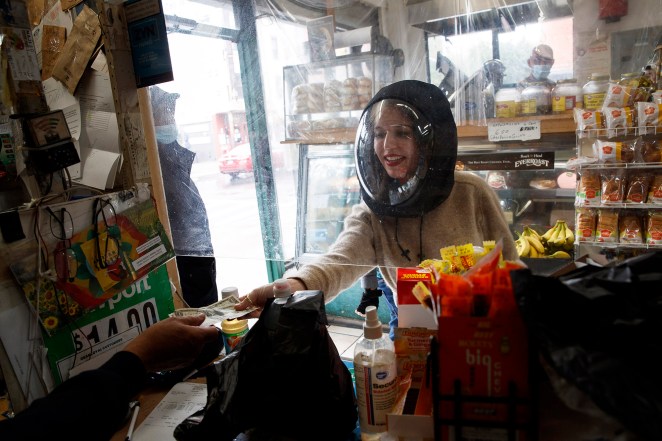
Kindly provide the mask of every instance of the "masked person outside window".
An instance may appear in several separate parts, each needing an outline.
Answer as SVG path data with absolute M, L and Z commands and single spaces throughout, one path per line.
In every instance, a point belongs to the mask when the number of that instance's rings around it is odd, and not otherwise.
M 530 75 L 518 83 L 518 87 L 520 90 L 525 88 L 529 83 L 538 82 L 544 83 L 548 88 L 551 91 L 555 85 L 555 82 L 550 80 L 548 77 L 555 60 L 554 59 L 553 51 L 551 47 L 545 44 L 539 44 L 533 48 L 527 63 L 530 69 Z
M 205 205 L 194 182 L 190 176 L 195 154 L 178 143 L 178 131 L 175 119 L 175 106 L 180 94 L 167 92 L 157 86 L 152 86 L 150 90 L 152 109 L 168 213 L 179 276 L 185 302 L 192 307 L 206 306 L 218 300 L 216 280 L 216 265 Z
M 315 261 L 285 275 L 293 291 L 307 289 L 324 291 L 327 303 L 374 267 L 378 267 L 386 283 L 394 291 L 397 305 L 396 278 L 397 267 L 414 267 L 427 258 L 440 258 L 439 251 L 442 247 L 470 243 L 480 245 L 486 240 L 503 240 L 503 254 L 506 259 L 517 260 L 514 241 L 500 207 L 497 195 L 480 177 L 467 172 L 455 171 L 457 152 L 457 130 L 447 98 L 437 86 L 412 79 L 394 83 L 381 89 L 368 104 L 361 117 L 355 143 L 355 159 L 363 201 L 354 206 L 345 221 L 343 230 L 329 250 Z M 254 304 L 260 308 L 273 293 L 271 284 L 252 290 L 235 309 L 243 310 Z

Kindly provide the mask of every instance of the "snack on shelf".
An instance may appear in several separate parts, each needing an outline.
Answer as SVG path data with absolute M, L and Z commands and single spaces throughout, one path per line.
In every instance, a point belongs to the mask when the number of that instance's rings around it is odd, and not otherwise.
M 298 114 L 309 113 L 308 104 L 308 100 L 309 88 L 308 84 L 301 84 L 294 87 L 291 92 L 291 96 L 292 108 L 291 110 L 293 114 Z
M 637 157 L 637 162 L 650 163 L 662 162 L 662 133 L 655 136 L 645 135 L 642 138 L 642 142 L 638 145 L 640 146 Z
M 309 83 L 308 98 L 308 108 L 310 113 L 315 113 L 324 112 L 324 83 Z
M 598 171 L 594 169 L 587 169 L 579 171 L 580 177 L 577 184 L 577 202 L 581 205 L 588 205 L 599 202 L 601 198 L 601 189 L 600 176 Z
M 642 219 L 634 212 L 625 211 L 621 213 L 619 217 L 619 243 L 638 244 L 643 244 L 643 236 Z
M 651 179 L 651 175 L 639 170 L 630 174 L 628 178 L 627 189 L 625 198 L 625 202 L 630 203 L 645 203 L 647 199 Z
M 601 110 L 587 110 L 580 108 L 573 108 L 573 115 L 577 128 L 579 137 L 586 137 L 593 131 L 604 128 L 604 116 Z
M 603 105 L 603 109 L 606 107 L 616 107 L 620 108 L 624 107 L 631 106 L 633 102 L 633 92 L 634 88 L 630 86 L 624 86 L 614 82 L 610 82 L 607 88 Z
M 618 240 L 618 223 L 619 213 L 617 210 L 603 209 L 599 209 L 598 213 L 596 229 L 596 241 L 607 243 L 616 243 Z
M 646 233 L 645 231 L 646 243 L 648 245 L 662 245 L 662 211 L 650 210 L 646 221 Z
M 337 112 L 342 110 L 341 95 L 342 82 L 338 80 L 330 80 L 324 84 L 323 96 L 324 98 L 324 108 L 326 112 Z
M 372 97 L 372 81 L 369 77 L 363 76 L 357 78 L 358 82 L 358 87 L 357 89 L 359 101 L 359 108 L 365 108 Z
M 358 86 L 358 80 L 355 78 L 346 78 L 343 82 L 343 86 L 341 90 L 341 104 L 343 110 L 352 110 L 359 109 Z
M 604 116 L 604 122 L 608 138 L 612 138 L 626 135 L 630 132 L 634 132 L 635 120 L 635 116 L 634 109 L 630 107 L 603 107 L 602 109 Z M 624 161 L 628 163 L 633 161 Z
M 635 150 L 641 142 L 640 136 L 635 138 L 625 139 L 621 141 L 610 141 L 598 139 L 594 142 L 594 155 L 603 163 L 633 163 L 635 158 Z
M 654 176 L 651 184 L 649 188 L 647 202 L 653 204 L 662 204 L 662 173 L 658 172 Z
M 662 115 L 662 104 L 651 103 L 647 102 L 639 102 L 637 105 L 637 116 L 639 132 L 640 134 L 655 133 L 662 128 L 662 120 L 660 116 Z
M 614 203 L 620 203 L 624 200 L 625 194 L 625 189 L 626 181 L 625 170 L 621 169 L 605 169 L 601 171 L 601 203 L 605 204 Z
M 596 232 L 597 214 L 596 210 L 587 208 L 578 208 L 576 215 L 576 240 L 579 242 L 591 242 L 595 239 Z

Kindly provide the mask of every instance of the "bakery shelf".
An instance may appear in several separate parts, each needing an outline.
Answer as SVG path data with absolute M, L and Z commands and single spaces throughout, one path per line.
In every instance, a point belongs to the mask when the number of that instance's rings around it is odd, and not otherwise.
M 561 114 L 557 115 L 547 115 L 531 116 L 508 118 L 488 119 L 487 123 L 479 122 L 474 122 L 468 121 L 467 124 L 457 126 L 458 132 L 458 138 L 468 138 L 472 137 L 487 138 L 488 134 L 488 124 L 492 122 L 523 122 L 537 120 L 541 121 L 541 134 L 575 133 L 575 123 L 572 114 Z

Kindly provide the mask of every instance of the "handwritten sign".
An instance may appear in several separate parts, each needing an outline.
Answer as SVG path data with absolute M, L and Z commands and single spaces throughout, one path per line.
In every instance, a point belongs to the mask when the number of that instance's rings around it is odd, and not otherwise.
M 541 138 L 540 121 L 538 120 L 528 120 L 530 121 L 512 122 L 492 122 L 488 123 L 488 138 L 490 142 L 509 141 L 519 141 L 536 140 Z

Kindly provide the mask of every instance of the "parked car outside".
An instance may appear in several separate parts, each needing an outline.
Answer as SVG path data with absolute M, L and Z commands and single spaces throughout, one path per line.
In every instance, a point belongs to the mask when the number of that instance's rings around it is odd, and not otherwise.
M 221 156 L 218 161 L 219 170 L 221 173 L 230 175 L 232 179 L 236 179 L 241 175 L 253 174 L 253 164 L 251 154 L 250 143 L 245 143 L 238 145 Z M 271 158 L 274 169 L 277 169 L 283 166 L 283 157 L 282 152 L 272 152 Z

